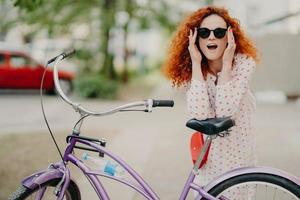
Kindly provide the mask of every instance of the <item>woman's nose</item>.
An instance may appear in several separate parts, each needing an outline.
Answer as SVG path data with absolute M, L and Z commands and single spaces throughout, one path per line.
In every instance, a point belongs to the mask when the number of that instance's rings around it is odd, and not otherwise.
M 213 40 L 216 39 L 214 35 L 213 31 L 210 31 L 209 37 L 208 38 L 209 40 Z

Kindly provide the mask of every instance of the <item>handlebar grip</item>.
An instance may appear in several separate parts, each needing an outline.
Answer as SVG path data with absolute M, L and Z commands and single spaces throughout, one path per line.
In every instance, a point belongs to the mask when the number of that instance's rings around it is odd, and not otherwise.
M 73 50 L 71 50 L 62 54 L 63 55 L 63 59 L 72 55 L 76 52 L 74 48 Z
M 153 100 L 153 107 L 173 107 L 174 105 L 174 101 L 172 100 Z
M 48 61 L 47 63 L 48 65 L 55 61 L 59 56 L 63 56 L 63 58 L 61 59 L 63 59 L 70 56 L 71 55 L 75 53 L 75 49 L 72 50 L 67 52 L 64 52 L 60 54 L 57 56 L 56 56 L 49 60 Z

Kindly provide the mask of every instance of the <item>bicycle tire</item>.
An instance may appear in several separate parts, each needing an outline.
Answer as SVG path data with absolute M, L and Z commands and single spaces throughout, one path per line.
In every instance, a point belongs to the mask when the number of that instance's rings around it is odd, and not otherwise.
M 288 192 L 294 195 L 296 199 L 300 199 L 300 186 L 296 184 L 287 178 L 280 176 L 272 174 L 262 173 L 246 173 L 248 174 L 244 174 L 233 177 L 223 181 L 216 185 L 208 191 L 208 193 L 215 197 L 217 197 L 223 194 L 231 188 L 248 183 L 256 183 L 265 184 L 265 188 L 269 185 L 277 186 L 280 190 L 285 192 L 286 193 Z M 264 197 L 260 199 L 267 200 L 265 196 Z M 201 198 L 201 200 L 206 200 L 205 198 Z M 273 195 L 273 199 L 275 199 L 274 197 Z
M 54 180 L 50 180 L 45 183 L 44 183 L 39 187 L 32 189 L 26 187 L 22 185 L 21 185 L 10 195 L 9 200 L 26 200 L 29 198 L 30 200 L 30 196 L 34 195 L 34 193 L 38 191 L 41 187 L 47 187 L 55 188 L 55 187 L 59 182 L 62 179 L 52 179 Z M 81 200 L 81 197 L 80 192 L 78 188 L 73 181 L 71 181 L 66 191 L 67 196 L 65 198 L 68 200 Z M 53 198 L 57 199 L 56 198 L 55 195 L 53 193 Z M 44 197 L 41 199 L 45 199 Z M 48 196 L 46 199 L 48 200 Z

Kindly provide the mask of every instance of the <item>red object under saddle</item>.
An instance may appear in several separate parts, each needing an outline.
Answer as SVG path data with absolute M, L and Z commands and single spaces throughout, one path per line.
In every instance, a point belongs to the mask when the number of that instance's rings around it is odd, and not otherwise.
M 199 154 L 200 154 L 201 150 L 204 145 L 204 139 L 203 134 L 199 132 L 195 132 L 194 134 L 193 132 L 190 142 L 190 150 L 193 163 L 195 164 L 195 163 L 197 159 Z M 205 155 L 204 158 L 201 163 L 199 167 L 199 170 L 207 161 L 210 147 L 209 145 L 208 150 Z

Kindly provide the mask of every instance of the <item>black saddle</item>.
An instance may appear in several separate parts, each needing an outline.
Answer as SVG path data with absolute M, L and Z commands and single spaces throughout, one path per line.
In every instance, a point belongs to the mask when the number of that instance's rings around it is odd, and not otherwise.
M 194 119 L 189 120 L 186 124 L 186 126 L 192 129 L 200 132 L 207 135 L 215 135 L 222 132 L 227 130 L 235 125 L 235 121 L 229 117 L 225 117 L 221 118 L 210 118 L 203 120 L 198 120 L 194 118 Z

